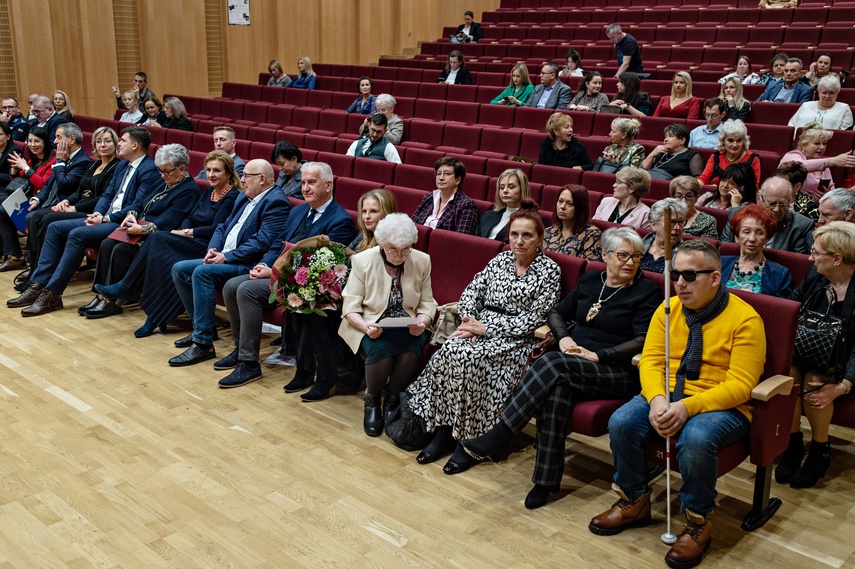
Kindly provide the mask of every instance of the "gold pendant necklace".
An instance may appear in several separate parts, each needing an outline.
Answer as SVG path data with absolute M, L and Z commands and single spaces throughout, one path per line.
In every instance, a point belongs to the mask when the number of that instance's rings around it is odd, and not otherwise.
M 606 286 L 605 273 L 603 273 L 603 286 L 599 295 L 598 300 L 589 310 L 586 316 L 586 322 L 591 322 L 600 312 L 602 308 L 602 304 L 606 302 L 622 289 L 629 285 L 627 284 L 621 286 L 605 299 L 602 298 L 603 293 Z

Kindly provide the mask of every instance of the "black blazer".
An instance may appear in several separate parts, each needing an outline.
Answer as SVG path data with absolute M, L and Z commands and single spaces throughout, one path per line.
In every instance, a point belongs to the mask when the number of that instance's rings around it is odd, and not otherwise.
M 491 209 L 482 214 L 477 230 L 477 234 L 481 237 L 487 238 L 492 230 L 500 221 L 505 212 L 505 208 L 498 211 Z M 496 235 L 495 240 L 504 242 L 508 241 L 509 224 L 506 224 Z
M 478 23 L 473 22 L 470 27 L 470 31 L 469 35 L 471 39 L 466 41 L 480 41 L 483 37 L 483 31 L 482 26 Z M 458 27 L 458 34 L 462 32 L 466 24 L 460 24 Z
M 468 69 L 461 67 L 458 71 L 455 80 L 455 85 L 472 85 L 472 80 L 471 75 Z M 448 76 L 449 72 L 447 69 L 444 69 L 436 83 L 441 83 L 445 82 Z
M 54 166 L 51 176 L 36 196 L 39 201 L 39 208 L 50 207 L 65 199 L 72 197 L 77 191 L 81 179 L 93 161 L 82 148 L 63 166 L 58 161 Z

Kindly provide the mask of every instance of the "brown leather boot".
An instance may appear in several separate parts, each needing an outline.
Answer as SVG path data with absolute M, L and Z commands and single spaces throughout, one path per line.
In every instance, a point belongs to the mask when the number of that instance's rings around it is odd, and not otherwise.
M 32 305 L 39 296 L 45 285 L 33 282 L 31 282 L 19 297 L 13 299 L 7 300 L 7 307 L 26 307 Z
M 646 492 L 634 502 L 630 502 L 627 495 L 613 482 L 612 487 L 620 497 L 609 510 L 593 518 L 589 524 L 589 530 L 598 535 L 608 536 L 617 534 L 628 528 L 648 526 L 651 522 L 650 491 Z
M 683 531 L 666 556 L 665 560 L 668 566 L 677 569 L 687 569 L 697 566 L 701 561 L 703 556 L 711 546 L 711 513 L 705 518 L 688 509 L 685 510 L 686 522 Z
M 63 308 L 62 297 L 51 290 L 43 289 L 38 297 L 32 305 L 22 309 L 21 314 L 25 317 L 42 315 Z

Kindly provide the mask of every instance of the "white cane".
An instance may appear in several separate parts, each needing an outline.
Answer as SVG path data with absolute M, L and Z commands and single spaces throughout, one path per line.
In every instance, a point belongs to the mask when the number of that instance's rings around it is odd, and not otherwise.
M 666 414 L 670 407 L 670 273 L 670 267 L 672 254 L 671 231 L 671 210 L 669 206 L 664 212 L 665 251 L 664 286 L 665 344 L 665 365 L 664 376 L 666 407 Z M 661 540 L 665 543 L 670 545 L 675 543 L 677 538 L 671 531 L 671 487 L 670 464 L 670 437 L 665 437 L 666 503 L 666 517 L 667 523 L 666 532 L 661 535 Z

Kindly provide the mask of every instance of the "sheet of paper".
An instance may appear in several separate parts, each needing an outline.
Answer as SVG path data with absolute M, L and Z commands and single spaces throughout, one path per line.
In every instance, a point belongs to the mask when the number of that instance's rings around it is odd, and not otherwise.
M 22 190 L 18 189 L 2 202 L 3 207 L 19 231 L 23 231 L 26 226 L 26 217 L 29 207 L 28 199 Z
M 377 322 L 378 325 L 385 328 L 406 327 L 412 324 L 417 324 L 419 319 L 412 317 L 397 317 L 395 318 L 384 318 Z

